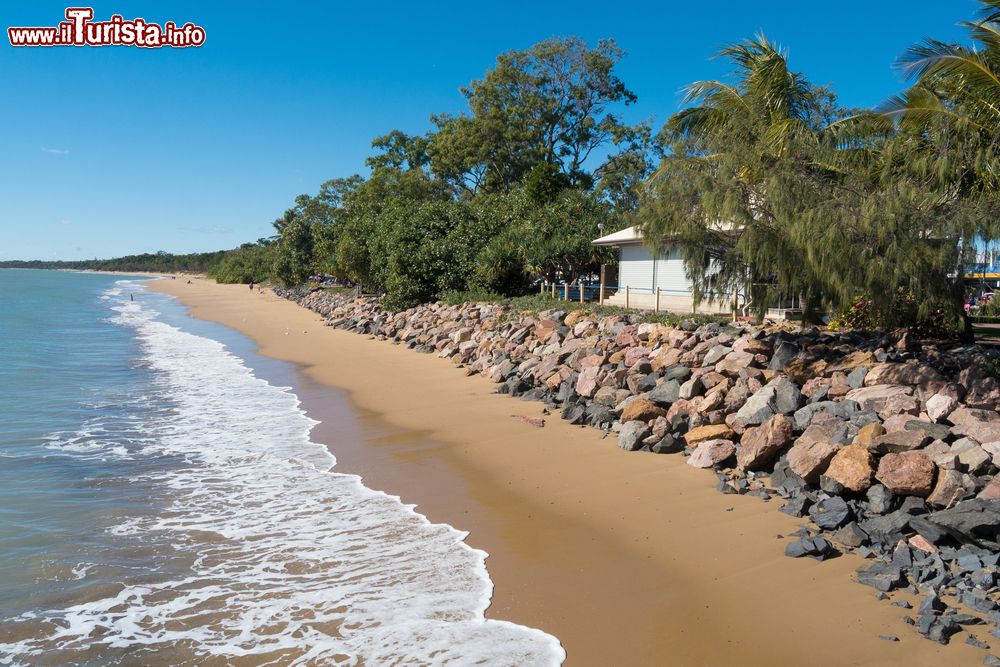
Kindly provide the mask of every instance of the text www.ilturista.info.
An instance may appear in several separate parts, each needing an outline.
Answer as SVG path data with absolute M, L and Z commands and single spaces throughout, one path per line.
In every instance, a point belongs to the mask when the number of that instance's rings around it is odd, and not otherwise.
M 146 48 L 173 47 L 197 47 L 204 44 L 206 37 L 205 29 L 189 22 L 180 27 L 170 20 L 162 26 L 155 23 L 149 23 L 141 18 L 125 20 L 122 15 L 112 15 L 109 21 L 93 22 L 94 10 L 88 7 L 70 7 L 65 10 L 66 21 L 62 21 L 55 27 L 9 27 L 7 31 L 11 46 L 19 47 L 78 46 L 134 46 Z

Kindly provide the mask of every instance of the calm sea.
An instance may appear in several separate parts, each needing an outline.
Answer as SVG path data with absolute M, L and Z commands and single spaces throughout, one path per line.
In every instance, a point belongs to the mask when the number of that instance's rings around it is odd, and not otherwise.
M 558 665 L 565 656 L 557 640 L 541 631 L 483 618 L 492 590 L 482 552 L 468 547 L 460 530 L 431 522 L 394 497 L 368 489 L 359 477 L 332 472 L 335 460 L 326 447 L 309 440 L 314 421 L 304 414 L 292 389 L 271 385 L 252 371 L 258 362 L 248 341 L 229 329 L 191 319 L 173 299 L 144 290 L 142 279 L 65 272 L 0 270 L 0 665 L 381 665 L 385 664 Z

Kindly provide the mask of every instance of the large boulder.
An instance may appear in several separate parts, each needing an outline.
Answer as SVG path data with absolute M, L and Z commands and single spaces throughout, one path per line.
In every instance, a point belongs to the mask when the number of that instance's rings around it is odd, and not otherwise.
M 789 414 L 794 412 L 802 406 L 803 398 L 797 386 L 787 378 L 779 376 L 769 382 L 751 396 L 737 412 L 734 418 L 735 423 L 742 427 L 762 424 L 775 414 Z
M 947 419 L 953 424 L 952 431 L 961 435 L 965 435 L 974 439 L 981 444 L 1000 440 L 1000 413 L 994 410 L 960 407 L 952 412 Z
M 935 465 L 929 457 L 920 452 L 887 453 L 879 463 L 876 478 L 895 495 L 911 495 L 926 497 L 930 494 L 933 487 L 935 471 Z
M 972 499 L 957 503 L 954 507 L 932 513 L 926 516 L 927 520 L 945 529 L 954 536 L 960 537 L 967 541 L 977 541 L 986 540 L 996 545 L 1000 531 L 1000 501 L 985 499 Z
M 639 449 L 643 446 L 642 440 L 651 434 L 651 430 L 645 422 L 641 421 L 625 421 L 621 426 L 619 432 L 618 441 L 619 447 L 628 451 L 635 451 Z
M 954 397 L 939 393 L 929 398 L 926 403 L 926 411 L 929 418 L 936 422 L 948 417 L 959 405 L 958 401 Z
M 958 380 L 966 389 L 965 403 L 968 407 L 995 410 L 1000 406 L 1000 380 L 989 375 L 981 363 L 972 363 L 962 370 Z
M 856 401 L 863 410 L 869 410 L 878 412 L 884 408 L 889 398 L 898 395 L 912 395 L 913 391 L 912 387 L 901 386 L 897 385 L 878 385 L 876 386 L 867 386 L 851 390 L 846 396 L 847 399 Z
M 741 471 L 760 467 L 770 462 L 791 442 L 793 435 L 793 425 L 790 419 L 783 415 L 779 414 L 773 416 L 760 426 L 746 431 L 741 438 L 741 445 L 737 454 L 737 462 Z
M 675 402 L 679 399 L 680 383 L 677 379 L 670 379 L 656 386 L 649 394 L 649 399 L 661 405 L 669 405 Z
M 884 363 L 876 364 L 867 374 L 864 381 L 865 386 L 890 385 L 918 386 L 923 389 L 935 392 L 947 383 L 945 379 L 936 369 L 929 366 L 914 362 L 908 363 Z
M 576 383 L 575 390 L 579 395 L 589 398 L 593 396 L 600 385 L 599 378 L 601 370 L 601 366 L 591 366 L 583 369 L 580 373 Z
M 703 362 L 702 366 L 712 366 L 724 358 L 732 352 L 732 348 L 724 345 L 715 345 L 706 353 Z
M 627 403 L 622 411 L 621 416 L 621 421 L 649 421 L 665 414 L 665 410 L 658 406 L 654 402 L 644 398 L 637 398 Z
M 816 483 L 836 453 L 844 446 L 821 440 L 805 440 L 801 438 L 793 445 L 788 454 L 788 464 L 793 471 L 808 482 Z
M 904 452 L 920 449 L 930 443 L 932 439 L 923 430 L 900 430 L 881 435 L 872 439 L 869 446 L 872 451 L 881 454 Z
M 842 448 L 835 452 L 825 472 L 825 476 L 833 480 L 848 490 L 857 493 L 865 492 L 871 486 L 871 482 L 874 471 L 874 459 L 865 445 L 855 444 Z
M 721 439 L 710 440 L 702 441 L 695 449 L 687 460 L 687 464 L 699 468 L 710 468 L 732 457 L 736 450 L 735 444 L 729 440 Z
M 937 507 L 950 507 L 974 490 L 974 484 L 971 489 L 966 482 L 967 477 L 957 470 L 943 470 L 939 469 L 935 486 L 927 501 L 931 505 Z
M 754 354 L 747 352 L 733 351 L 716 364 L 715 368 L 717 372 L 735 376 L 752 364 L 754 360 Z

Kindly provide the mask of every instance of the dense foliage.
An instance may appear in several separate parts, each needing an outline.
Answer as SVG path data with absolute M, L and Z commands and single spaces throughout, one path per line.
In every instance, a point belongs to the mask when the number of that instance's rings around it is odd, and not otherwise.
M 661 134 L 667 153 L 642 195 L 636 220 L 652 243 L 679 243 L 700 299 L 744 298 L 761 311 L 780 294 L 801 296 L 807 307 L 821 305 L 851 314 L 861 298 L 866 324 L 908 325 L 915 321 L 957 323 L 962 313 L 963 252 L 978 240 L 997 237 L 998 203 L 997 191 L 1000 83 L 1000 0 L 985 0 L 982 21 L 967 24 L 978 50 L 929 40 L 905 54 L 900 63 L 905 74 L 917 79 L 913 88 L 875 111 L 851 111 L 838 106 L 835 96 L 789 68 L 786 53 L 762 36 L 730 46 L 720 53 L 734 66 L 733 80 L 694 82 L 687 91 L 691 106 L 670 118 Z
M 611 41 L 602 41 L 593 49 L 579 39 L 549 39 L 531 48 L 501 55 L 494 68 L 462 90 L 470 106 L 466 114 L 432 116 L 434 129 L 421 137 L 394 130 L 372 141 L 375 154 L 367 161 L 372 173 L 366 180 L 359 176 L 328 182 L 316 196 L 302 195 L 274 225 L 278 236 L 270 249 L 273 279 L 292 286 L 316 271 L 361 284 L 367 291 L 384 292 L 387 307 L 402 308 L 457 290 L 487 290 L 507 295 L 524 294 L 536 279 L 576 281 L 597 273 L 601 264 L 615 261 L 612 252 L 591 246 L 593 238 L 620 227 L 638 199 L 637 189 L 650 170 L 655 145 L 646 126 L 629 127 L 618 120 L 613 108 L 635 102 L 635 97 L 613 73 L 622 53 Z M 607 150 L 607 155 L 590 171 L 597 150 Z
M 195 272 L 200 273 L 208 271 L 224 257 L 225 251 L 176 255 L 164 252 L 139 254 L 110 259 L 101 259 L 70 261 L 46 261 L 42 260 L 16 261 L 0 261 L 0 268 L 15 268 L 104 271 L 172 273 L 183 272 Z

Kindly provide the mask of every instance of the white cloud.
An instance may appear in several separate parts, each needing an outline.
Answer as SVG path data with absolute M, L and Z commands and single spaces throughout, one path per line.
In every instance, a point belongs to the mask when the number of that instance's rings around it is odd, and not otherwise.
M 55 155 L 67 155 L 70 153 L 69 149 L 63 149 L 40 147 L 43 152 Z

